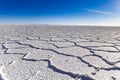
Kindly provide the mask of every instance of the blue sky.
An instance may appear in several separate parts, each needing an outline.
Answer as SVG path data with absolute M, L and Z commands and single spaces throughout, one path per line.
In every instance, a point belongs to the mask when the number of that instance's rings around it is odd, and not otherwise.
M 120 0 L 0 0 L 0 24 L 58 24 L 81 25 L 120 25 L 119 20 L 120 22 L 120 14 L 119 16 L 120 10 Z

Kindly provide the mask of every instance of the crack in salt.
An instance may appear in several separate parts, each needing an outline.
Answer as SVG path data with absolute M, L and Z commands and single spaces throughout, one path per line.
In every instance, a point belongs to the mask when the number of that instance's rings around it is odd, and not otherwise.
M 6 53 L 9 49 L 4 46 L 4 44 L 2 44 L 2 49 L 5 49 L 4 54 L 6 54 Z
M 87 80 L 94 80 L 94 79 L 86 75 L 83 75 L 75 74 L 71 72 L 64 71 L 57 68 L 56 66 L 52 65 L 50 60 L 42 60 L 48 62 L 48 68 L 49 68 L 58 73 L 64 74 L 69 76 L 75 79 L 78 78 L 78 79 Z
M 31 48 L 37 49 L 41 49 L 39 48 L 29 44 L 24 44 L 19 42 L 15 42 L 18 44 L 27 46 Z

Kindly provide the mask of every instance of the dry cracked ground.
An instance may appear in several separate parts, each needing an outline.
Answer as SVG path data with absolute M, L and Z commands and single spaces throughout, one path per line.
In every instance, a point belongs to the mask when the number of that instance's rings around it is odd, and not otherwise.
M 104 27 L 92 27 L 64 26 L 42 26 L 20 25 L 16 25 L 18 26 L 12 25 L 2 25 L 4 26 L 0 26 L 0 80 L 120 80 L 120 28 L 114 27 L 115 28 L 109 27 L 110 28 Z

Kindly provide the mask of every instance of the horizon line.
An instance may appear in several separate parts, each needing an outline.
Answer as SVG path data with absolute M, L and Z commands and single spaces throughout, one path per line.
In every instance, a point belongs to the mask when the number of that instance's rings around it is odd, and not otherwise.
M 71 25 L 73 24 L 0 24 L 0 26 L 6 26 L 11 25 L 15 26 L 19 25 L 17 26 L 21 25 L 25 25 L 38 26 L 82 26 L 85 27 L 83 26 L 90 27 L 120 27 L 120 25 L 85 25 L 75 24 Z

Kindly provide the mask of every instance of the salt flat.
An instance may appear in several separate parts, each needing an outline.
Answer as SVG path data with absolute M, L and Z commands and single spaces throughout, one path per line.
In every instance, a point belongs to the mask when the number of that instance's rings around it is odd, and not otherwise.
M 95 27 L 89 26 L 91 27 L 79 26 L 53 26 L 45 25 L 47 26 L 21 25 L 1 25 L 0 28 L 0 80 L 120 80 L 120 28 L 114 27 Z

